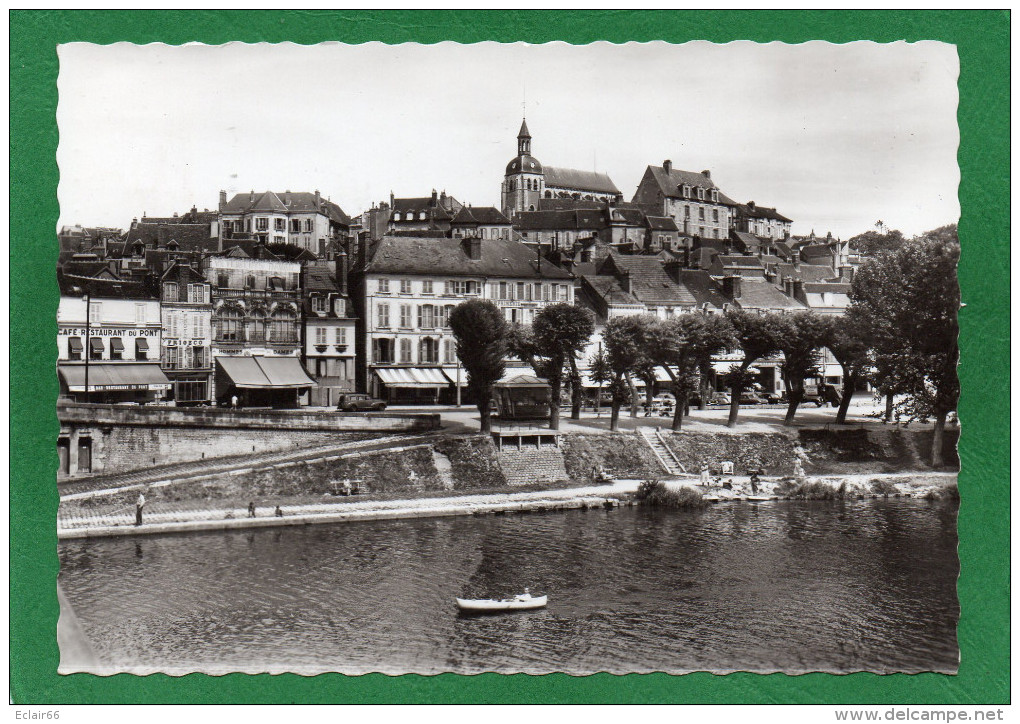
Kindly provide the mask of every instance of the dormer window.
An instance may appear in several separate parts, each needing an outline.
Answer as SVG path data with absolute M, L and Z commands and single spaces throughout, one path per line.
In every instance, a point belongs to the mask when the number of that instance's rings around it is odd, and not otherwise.
M 312 298 L 312 302 L 313 310 L 318 314 L 325 314 L 328 310 L 328 299 L 323 295 L 314 295 Z
M 691 196 L 691 187 L 688 185 L 684 185 L 682 188 L 682 193 L 684 198 L 690 198 Z
M 338 297 L 334 299 L 333 304 L 334 312 L 335 316 L 339 317 L 343 317 L 346 315 L 345 300 L 342 298 Z
M 699 187 L 698 190 L 698 199 L 700 200 L 704 200 L 705 198 L 705 191 L 704 189 Z
M 400 212 L 395 212 L 393 215 L 393 220 L 398 222 L 401 221 L 401 216 Z
M 711 194 L 711 199 L 714 203 L 719 201 L 719 197 L 718 190 L 714 189 L 712 189 Z
M 422 221 L 426 220 L 426 212 L 423 211 L 419 213 L 419 220 L 423 220 Z

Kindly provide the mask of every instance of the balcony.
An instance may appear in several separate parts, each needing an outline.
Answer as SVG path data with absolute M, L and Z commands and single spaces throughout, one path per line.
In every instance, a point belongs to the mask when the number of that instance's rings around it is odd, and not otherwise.
M 273 299 L 278 299 L 295 300 L 298 296 L 298 290 L 273 290 L 251 289 L 236 289 L 221 287 L 214 288 L 213 296 L 224 299 L 257 300 L 263 301 Z

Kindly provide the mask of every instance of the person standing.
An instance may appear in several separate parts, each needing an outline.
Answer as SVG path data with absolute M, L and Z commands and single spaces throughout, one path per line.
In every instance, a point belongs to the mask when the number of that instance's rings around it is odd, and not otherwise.
M 256 518 L 256 509 L 254 501 L 250 501 L 248 505 L 248 518 Z
M 232 409 L 236 410 L 238 407 L 238 398 L 236 394 L 234 394 L 231 398 L 231 405 Z
M 141 526 L 143 521 L 143 509 L 145 505 L 145 497 L 143 492 L 140 492 L 136 502 L 136 519 L 135 526 Z

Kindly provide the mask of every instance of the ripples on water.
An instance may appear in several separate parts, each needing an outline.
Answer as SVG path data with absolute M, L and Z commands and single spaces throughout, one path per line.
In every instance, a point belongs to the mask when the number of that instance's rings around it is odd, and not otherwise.
M 60 545 L 61 581 L 97 653 L 109 665 L 185 673 L 190 671 L 411 672 L 683 672 L 692 670 L 954 672 L 958 664 L 956 579 L 959 571 L 955 507 L 918 501 L 879 501 L 851 503 L 797 502 L 716 505 L 702 512 L 669 512 L 641 509 L 369 522 L 250 531 L 72 541 Z M 535 612 L 483 617 L 458 616 L 453 598 L 498 596 L 523 590 L 550 594 L 549 608 Z

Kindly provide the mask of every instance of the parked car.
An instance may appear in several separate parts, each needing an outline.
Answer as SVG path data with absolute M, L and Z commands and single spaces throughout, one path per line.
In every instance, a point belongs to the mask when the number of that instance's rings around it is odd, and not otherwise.
M 728 405 L 731 399 L 729 393 L 723 392 L 710 392 L 707 401 L 707 405 Z M 701 395 L 697 392 L 693 392 L 687 403 L 692 407 L 701 405 Z
M 741 393 L 740 402 L 741 405 L 751 405 L 764 404 L 765 400 L 759 393 L 753 390 L 746 390 Z
M 372 397 L 366 394 L 356 393 L 351 393 L 340 396 L 337 409 L 350 412 L 363 411 L 383 411 L 386 407 L 386 402 Z

